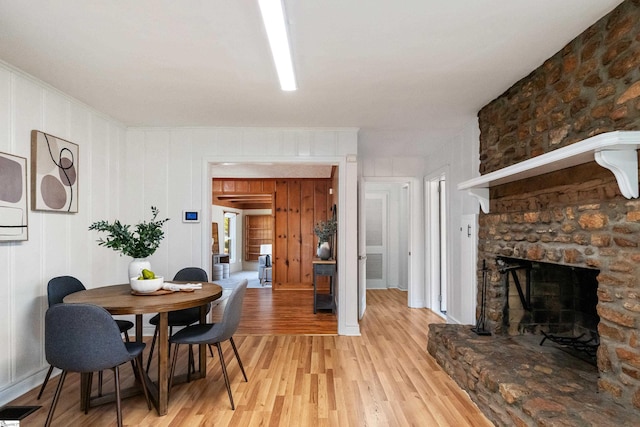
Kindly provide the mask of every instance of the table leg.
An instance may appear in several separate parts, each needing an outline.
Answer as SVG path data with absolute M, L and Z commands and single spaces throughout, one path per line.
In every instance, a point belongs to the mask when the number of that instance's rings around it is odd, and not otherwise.
M 313 313 L 316 314 L 317 312 L 317 277 L 316 272 L 314 266 L 313 279 L 313 299 L 314 297 L 313 306 Z
M 159 321 L 158 350 L 158 404 L 157 408 L 159 416 L 166 415 L 168 411 L 168 373 L 169 365 L 168 361 L 169 357 L 168 328 L 168 312 L 161 312 Z
M 206 376 L 207 354 L 206 356 L 207 345 L 199 345 L 199 370 L 200 378 L 205 378 Z M 207 306 L 205 305 L 200 307 L 200 323 L 206 323 Z
M 143 340 L 143 315 L 141 314 L 136 314 L 135 317 L 135 326 L 136 342 L 142 342 Z

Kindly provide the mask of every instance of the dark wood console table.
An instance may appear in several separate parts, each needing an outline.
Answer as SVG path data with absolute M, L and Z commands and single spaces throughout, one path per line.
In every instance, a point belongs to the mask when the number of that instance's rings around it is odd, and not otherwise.
M 336 260 L 324 260 L 316 259 L 312 261 L 313 265 L 314 304 L 314 315 L 319 310 L 330 310 L 333 314 L 335 311 L 334 284 L 336 270 Z M 329 276 L 329 293 L 319 293 L 317 290 L 317 280 L 318 276 Z

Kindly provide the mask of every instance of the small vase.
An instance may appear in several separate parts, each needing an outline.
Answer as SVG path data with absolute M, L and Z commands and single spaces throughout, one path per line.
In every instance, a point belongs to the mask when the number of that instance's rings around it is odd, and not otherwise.
M 137 277 L 136 278 L 140 276 L 143 269 L 147 269 L 150 270 L 150 263 L 147 258 L 134 258 L 130 263 L 128 269 L 128 275 L 129 273 L 128 280 L 133 277 Z
M 328 260 L 331 256 L 331 248 L 329 244 L 329 242 L 323 242 L 318 244 L 317 253 L 318 258 L 322 259 L 323 260 Z

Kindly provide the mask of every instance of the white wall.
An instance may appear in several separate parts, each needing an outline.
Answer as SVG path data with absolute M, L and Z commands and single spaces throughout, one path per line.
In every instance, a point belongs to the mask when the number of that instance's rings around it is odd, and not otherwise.
M 161 275 L 171 275 L 185 265 L 202 266 L 210 270 L 211 183 L 207 165 L 216 161 L 286 162 L 335 164 L 339 166 L 340 190 L 339 234 L 340 272 L 337 283 L 339 334 L 358 335 L 357 300 L 357 252 L 356 231 L 357 129 L 168 129 L 129 129 L 60 92 L 0 61 L 0 150 L 30 159 L 30 130 L 37 129 L 79 144 L 79 212 L 75 214 L 29 212 L 29 241 L 0 244 L 0 340 L 4 347 L 0 355 L 0 406 L 40 384 L 48 367 L 44 355 L 44 313 L 47 307 L 46 286 L 50 278 L 66 274 L 76 276 L 89 288 L 126 281 L 129 259 L 96 244 L 97 234 L 86 230 L 93 221 L 119 219 L 126 224 L 150 219 L 150 206 L 159 207 L 161 217 L 172 218 L 165 226 L 165 239 L 150 260 L 154 270 Z M 203 217 L 200 223 L 181 223 L 181 213 L 185 209 L 202 211 Z
M 46 291 L 48 279 L 61 275 L 74 275 L 89 287 L 125 281 L 127 261 L 111 251 L 97 246 L 94 235 L 87 229 L 91 222 L 101 219 L 113 219 L 120 211 L 119 191 L 122 186 L 120 164 L 126 133 L 124 126 L 37 80 L 0 61 L 0 151 L 30 159 L 30 134 L 33 128 L 79 144 L 78 178 L 79 182 L 78 213 L 72 214 L 30 211 L 28 215 L 29 241 L 0 244 L 0 341 L 4 349 L 0 352 L 0 406 L 41 383 L 48 367 L 44 355 L 44 314 L 47 308 Z
M 410 200 L 411 222 L 411 236 L 409 236 L 409 245 L 411 249 L 411 261 L 410 281 L 408 285 L 408 306 L 418 308 L 426 306 L 425 293 L 423 201 L 423 179 L 425 172 L 425 157 L 429 151 L 430 142 L 420 133 L 410 132 L 370 131 L 359 136 L 358 144 L 359 160 L 359 176 L 363 178 L 367 184 L 377 182 L 410 183 L 410 192 L 408 196 Z
M 460 265 L 461 258 L 460 245 L 460 226 L 463 214 L 474 214 L 478 212 L 477 201 L 456 188 L 458 183 L 479 175 L 479 131 L 476 117 L 468 117 L 466 124 L 460 131 L 456 137 L 450 140 L 434 141 L 417 132 L 371 131 L 360 135 L 358 146 L 360 159 L 359 172 L 366 182 L 402 182 L 407 177 L 415 179 L 409 194 L 413 219 L 411 242 L 412 261 L 411 282 L 409 286 L 409 307 L 429 307 L 428 296 L 431 291 L 431 285 L 426 279 L 428 275 L 425 266 L 426 262 L 424 220 L 424 195 L 423 186 L 424 178 L 442 170 L 447 170 L 447 198 L 449 205 L 447 222 L 449 239 L 448 256 L 448 268 L 449 284 L 447 320 L 456 323 L 475 323 L 475 300 L 476 286 L 475 282 L 461 283 L 460 269 L 453 267 Z
M 399 264 L 398 279 L 398 288 L 402 290 L 408 290 L 409 276 L 407 266 L 409 262 L 409 227 L 399 227 L 398 244 L 398 260 Z M 411 218 L 409 210 L 410 210 L 409 199 L 409 186 L 406 184 L 402 184 L 400 189 L 399 200 L 399 213 L 398 222 L 404 224 L 408 224 Z
M 468 122 L 456 137 L 435 148 L 425 159 L 426 176 L 443 169 L 447 169 L 447 191 L 446 198 L 448 202 L 447 234 L 448 238 L 448 272 L 447 321 L 454 323 L 475 324 L 475 305 L 476 283 L 471 281 L 462 284 L 460 269 L 455 266 L 466 265 L 461 261 L 460 240 L 462 218 L 463 214 L 473 214 L 478 212 L 478 204 L 472 197 L 461 191 L 457 190 L 458 183 L 479 175 L 479 131 L 476 118 Z
M 168 221 L 166 241 L 151 259 L 154 271 L 164 274 L 170 274 L 185 265 L 199 266 L 210 272 L 211 179 L 215 165 L 224 163 L 279 164 L 329 164 L 338 166 L 339 195 L 338 234 L 339 273 L 336 283 L 338 310 L 338 334 L 359 335 L 357 311 L 357 194 L 357 129 L 237 128 L 130 128 L 127 132 L 127 155 L 122 166 L 128 173 L 127 179 L 135 183 L 124 197 L 133 213 L 143 212 L 146 206 L 156 205 L 171 218 L 179 218 L 184 209 L 199 209 L 203 214 L 202 223 L 186 224 L 179 221 Z M 136 167 L 140 159 L 150 159 L 144 167 Z

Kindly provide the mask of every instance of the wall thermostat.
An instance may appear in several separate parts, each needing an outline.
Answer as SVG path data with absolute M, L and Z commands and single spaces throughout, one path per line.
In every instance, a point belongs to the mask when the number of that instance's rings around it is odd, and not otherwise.
M 196 223 L 200 222 L 200 220 L 199 211 L 185 211 L 187 210 L 183 211 L 183 216 L 182 221 L 185 222 L 192 223 Z

